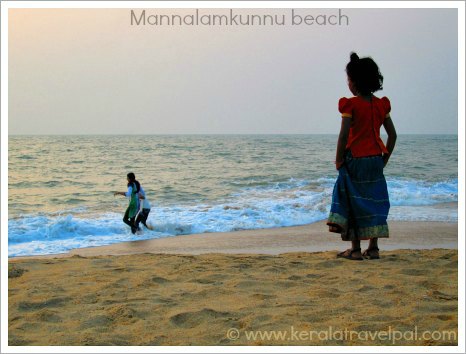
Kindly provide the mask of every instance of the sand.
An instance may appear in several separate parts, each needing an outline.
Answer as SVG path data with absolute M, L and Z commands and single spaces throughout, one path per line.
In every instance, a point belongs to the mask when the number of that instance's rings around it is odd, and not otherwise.
M 303 226 L 253 230 L 221 233 L 207 233 L 119 243 L 107 246 L 75 249 L 65 254 L 54 255 L 51 257 L 66 257 L 77 255 L 88 257 L 102 255 L 125 255 L 145 253 L 182 254 L 226 253 L 231 254 L 275 254 L 298 252 L 315 252 L 345 249 L 350 243 L 342 242 L 339 234 L 330 234 L 324 221 Z M 380 245 L 384 250 L 405 249 L 432 249 L 436 248 L 457 249 L 457 241 L 458 227 L 456 223 L 427 222 L 389 222 L 390 238 L 381 240 Z
M 9 259 L 9 345 L 305 345 L 457 345 L 458 303 L 457 225 L 444 223 L 406 223 L 390 223 L 391 239 L 382 241 L 381 260 L 350 261 L 336 258 L 334 249 L 344 249 L 348 244 L 322 230 L 321 223 L 299 227 L 221 234 L 195 235 L 77 250 L 66 255 L 43 257 Z M 314 252 L 320 247 L 324 252 Z

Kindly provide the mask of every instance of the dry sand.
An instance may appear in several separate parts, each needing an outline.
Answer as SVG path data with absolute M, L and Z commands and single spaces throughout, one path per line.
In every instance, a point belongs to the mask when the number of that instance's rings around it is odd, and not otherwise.
M 457 333 L 457 225 L 441 223 L 390 223 L 391 239 L 382 241 L 381 260 L 350 261 L 336 258 L 334 251 L 307 253 L 317 249 L 344 249 L 347 244 L 338 241 L 338 237 L 321 230 L 321 223 L 295 228 L 240 232 L 223 235 L 206 234 L 121 244 L 75 251 L 65 257 L 19 258 L 9 260 L 9 345 L 393 345 L 457 345 L 457 340 L 442 330 Z M 391 331 L 391 338 L 384 340 L 382 333 L 376 331 Z M 404 337 L 393 343 L 392 338 L 402 333 Z M 441 334 L 442 339 L 434 340 L 428 336 Z M 417 330 L 418 340 L 412 340 L 413 330 Z M 375 334 L 375 340 L 365 340 Z M 326 236 L 326 243 L 319 238 Z M 402 250 L 397 248 L 418 248 Z

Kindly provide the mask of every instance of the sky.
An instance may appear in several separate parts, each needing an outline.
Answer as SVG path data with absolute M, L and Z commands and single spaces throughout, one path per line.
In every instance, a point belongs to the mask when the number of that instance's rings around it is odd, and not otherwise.
M 458 134 L 458 26 L 456 9 L 341 9 L 348 20 L 340 25 L 292 25 L 291 9 L 233 9 L 235 14 L 285 16 L 285 25 L 141 25 L 131 24 L 131 9 L 9 9 L 9 101 L 8 134 L 338 134 L 341 119 L 337 107 L 339 97 L 352 97 L 347 85 L 345 67 L 353 50 L 361 57 L 371 56 L 378 64 L 385 79 L 383 90 L 376 93 L 378 97 L 387 96 L 391 100 L 393 120 L 399 134 Z M 166 15 L 195 16 L 195 9 L 148 9 L 145 16 Z M 338 9 L 295 9 L 295 15 L 305 16 L 338 15 Z M 230 9 L 199 9 L 201 15 L 229 15 Z M 135 15 L 140 16 L 142 9 L 134 9 Z

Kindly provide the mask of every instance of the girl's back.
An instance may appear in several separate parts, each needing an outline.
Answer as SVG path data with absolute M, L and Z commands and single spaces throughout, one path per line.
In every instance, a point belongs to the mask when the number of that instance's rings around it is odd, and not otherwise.
M 391 108 L 389 99 L 386 97 L 379 98 L 373 95 L 367 100 L 359 95 L 351 98 L 341 98 L 338 105 L 339 110 L 343 118 L 347 118 L 351 119 L 351 124 L 346 149 L 351 150 L 353 157 L 361 157 L 379 155 L 389 153 L 380 137 L 380 128 L 383 124 L 386 118 L 390 118 L 390 112 Z

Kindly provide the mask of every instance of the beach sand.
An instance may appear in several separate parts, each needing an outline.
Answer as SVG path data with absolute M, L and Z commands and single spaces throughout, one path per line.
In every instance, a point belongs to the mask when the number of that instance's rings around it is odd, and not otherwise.
M 9 259 L 9 345 L 394 345 L 458 345 L 450 332 L 457 333 L 458 318 L 457 305 L 458 258 L 457 253 L 457 224 L 425 222 L 391 222 L 391 238 L 380 242 L 381 260 L 350 261 L 336 258 L 336 250 L 343 250 L 349 245 L 338 240 L 340 236 L 327 233 L 322 223 L 297 227 L 218 234 L 191 235 L 156 240 L 125 243 L 109 246 L 75 250 L 66 255 Z M 415 330 L 418 340 L 413 340 Z

